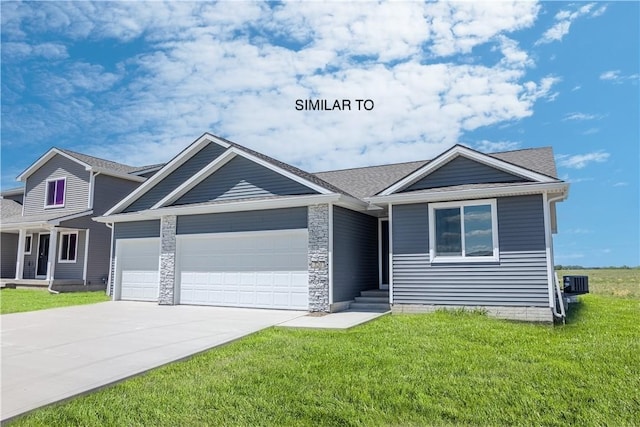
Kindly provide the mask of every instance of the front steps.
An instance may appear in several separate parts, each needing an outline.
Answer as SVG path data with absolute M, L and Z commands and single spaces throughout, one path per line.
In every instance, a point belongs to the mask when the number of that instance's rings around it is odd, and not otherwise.
M 355 302 L 350 303 L 349 310 L 360 311 L 390 311 L 389 294 L 387 290 L 374 289 L 376 290 L 371 290 L 361 291 L 361 296 L 355 298 Z

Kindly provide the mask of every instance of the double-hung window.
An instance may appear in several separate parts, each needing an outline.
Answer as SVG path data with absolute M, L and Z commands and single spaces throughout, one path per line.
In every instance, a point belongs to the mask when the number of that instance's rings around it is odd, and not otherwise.
M 497 216 L 495 199 L 460 202 L 434 203 L 429 205 L 429 240 L 430 258 L 432 262 L 490 262 L 499 260 Z
M 61 233 L 61 237 L 59 255 L 59 262 L 64 263 L 72 263 L 76 262 L 77 250 L 77 246 L 78 236 L 77 232 L 69 232 L 65 233 Z
M 26 234 L 25 239 L 24 250 L 24 254 L 26 255 L 31 254 L 32 240 L 32 234 Z
M 45 207 L 63 207 L 65 203 L 65 196 L 66 178 L 59 178 L 55 179 L 47 180 L 46 184 Z

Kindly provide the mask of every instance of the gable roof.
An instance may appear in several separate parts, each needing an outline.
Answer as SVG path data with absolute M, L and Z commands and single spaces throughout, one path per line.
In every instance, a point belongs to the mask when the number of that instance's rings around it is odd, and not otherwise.
M 66 158 L 76 162 L 83 166 L 88 171 L 97 172 L 122 178 L 140 182 L 146 179 L 135 175 L 135 172 L 141 169 L 148 169 L 148 166 L 142 167 L 136 167 L 80 153 L 70 150 L 53 147 L 20 174 L 16 179 L 23 181 L 34 172 L 56 155 L 60 155 Z
M 376 194 L 383 196 L 387 196 L 407 187 L 421 179 L 458 157 L 462 156 L 505 172 L 528 179 L 535 182 L 556 182 L 560 181 L 551 174 L 555 174 L 555 166 L 551 150 L 540 150 L 533 159 L 529 159 L 523 149 L 510 152 L 498 153 L 491 155 L 485 154 L 462 145 L 457 144 L 421 167 Z M 546 166 L 547 160 L 543 160 L 550 155 L 553 166 Z M 543 170 L 548 173 L 542 173 L 530 168 L 533 167 Z M 523 161 L 528 166 L 522 166 Z
M 106 216 L 121 212 L 170 174 L 177 169 L 198 152 L 207 144 L 213 143 L 222 146 L 226 151 L 184 182 L 154 205 L 150 209 L 158 209 L 176 199 L 178 195 L 187 191 L 212 173 L 227 160 L 233 156 L 239 155 L 257 163 L 324 194 L 331 193 L 342 194 L 353 198 L 352 195 L 312 174 L 236 143 L 209 133 L 204 133 L 170 161 L 163 166 L 157 173 L 103 215 Z
M 0 199 L 0 218 L 3 223 L 10 218 L 15 217 L 21 217 L 22 213 L 22 205 L 10 199 Z

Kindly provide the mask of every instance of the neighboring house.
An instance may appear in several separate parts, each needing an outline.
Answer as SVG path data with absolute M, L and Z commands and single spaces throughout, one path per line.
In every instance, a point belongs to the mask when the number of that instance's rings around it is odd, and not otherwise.
M 100 215 L 133 190 L 159 169 L 161 165 L 137 168 L 58 148 L 52 148 L 21 174 L 17 179 L 25 183 L 23 187 L 4 191 L 1 195 L 0 243 L 1 247 L 0 266 L 1 280 L 4 285 L 43 286 L 61 290 L 105 289 L 109 271 L 111 229 L 90 219 L 94 216 Z
M 311 174 L 224 139 L 205 133 L 144 183 L 97 220 L 114 226 L 111 290 L 114 299 L 156 301 L 162 304 L 192 304 L 289 309 L 329 312 L 347 308 L 357 297 L 360 304 L 381 295 L 394 311 L 428 311 L 440 307 L 482 307 L 497 316 L 550 322 L 555 304 L 552 239 L 555 228 L 555 204 L 568 196 L 568 185 L 557 178 L 552 149 L 544 148 L 485 154 L 457 145 L 431 161 L 422 161 Z M 367 291 L 388 288 L 387 293 Z

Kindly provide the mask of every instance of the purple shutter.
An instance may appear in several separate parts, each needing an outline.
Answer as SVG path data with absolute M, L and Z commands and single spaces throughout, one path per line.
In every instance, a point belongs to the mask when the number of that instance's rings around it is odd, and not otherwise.
M 56 181 L 57 187 L 56 185 L 55 198 L 55 203 L 56 205 L 60 205 L 64 204 L 65 181 L 64 179 L 63 179 Z

